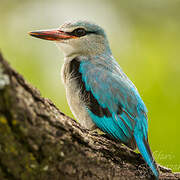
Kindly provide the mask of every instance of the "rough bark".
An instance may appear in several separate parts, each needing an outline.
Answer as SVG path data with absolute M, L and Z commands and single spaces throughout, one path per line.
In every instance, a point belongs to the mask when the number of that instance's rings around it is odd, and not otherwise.
M 125 179 L 153 179 L 148 168 L 145 164 L 141 156 L 122 145 L 104 136 L 89 131 L 80 126 L 76 121 L 68 117 L 61 112 L 55 106 L 50 100 L 41 97 L 39 92 L 25 81 L 21 75 L 11 68 L 0 54 L 0 180 L 42 180 L 74 180 L 78 179 L 83 180 L 110 179 L 108 180 Z M 172 173 L 169 169 L 159 166 L 161 172 L 160 179 L 180 179 L 180 174 L 176 173 Z

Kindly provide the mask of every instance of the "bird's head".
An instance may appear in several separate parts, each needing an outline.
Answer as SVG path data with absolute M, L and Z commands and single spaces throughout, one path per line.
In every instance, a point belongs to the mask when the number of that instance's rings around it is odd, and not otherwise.
M 65 53 L 63 54 L 67 57 L 81 56 L 94 56 L 107 53 L 111 54 L 111 53 L 106 35 L 103 29 L 99 26 L 95 24 L 91 23 L 87 21 L 73 21 L 75 22 L 71 22 L 63 24 L 60 28 L 52 30 L 41 30 L 28 33 L 32 36 L 43 39 L 48 40 L 55 41 L 60 49 Z

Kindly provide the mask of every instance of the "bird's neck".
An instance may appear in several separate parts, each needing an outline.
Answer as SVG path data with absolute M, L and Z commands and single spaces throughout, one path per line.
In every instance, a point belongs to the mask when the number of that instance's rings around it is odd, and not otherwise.
M 71 77 L 71 74 L 72 70 L 70 70 L 70 69 L 75 66 L 72 66 L 73 61 L 74 62 L 78 62 L 79 64 L 83 63 L 91 65 L 91 64 L 97 66 L 95 65 L 101 66 L 107 68 L 112 67 L 114 63 L 114 58 L 113 58 L 111 53 L 105 53 L 101 54 L 88 56 L 78 55 L 75 54 L 69 57 L 70 56 L 65 56 L 64 61 L 64 63 L 61 71 L 62 75 L 62 79 L 65 84 L 66 84 Z M 73 70 L 75 70 L 75 71 L 79 71 L 78 70 L 77 68 Z

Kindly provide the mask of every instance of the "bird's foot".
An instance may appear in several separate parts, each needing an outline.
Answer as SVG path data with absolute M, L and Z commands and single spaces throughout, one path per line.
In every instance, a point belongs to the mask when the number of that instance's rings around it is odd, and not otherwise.
M 91 130 L 92 134 L 94 134 L 105 135 L 105 133 L 98 128 Z

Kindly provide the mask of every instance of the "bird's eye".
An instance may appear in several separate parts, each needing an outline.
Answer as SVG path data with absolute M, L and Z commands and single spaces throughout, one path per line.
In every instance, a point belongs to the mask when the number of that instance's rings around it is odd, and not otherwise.
M 87 35 L 86 34 L 86 30 L 82 28 L 77 28 L 79 29 L 75 29 L 72 33 L 73 35 L 79 37 Z

